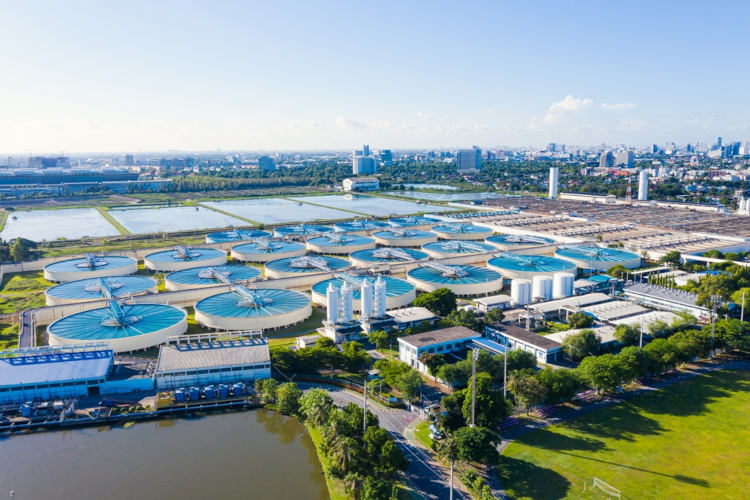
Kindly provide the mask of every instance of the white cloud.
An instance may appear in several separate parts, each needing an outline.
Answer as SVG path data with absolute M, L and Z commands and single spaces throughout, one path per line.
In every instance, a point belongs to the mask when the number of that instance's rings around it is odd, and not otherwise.
M 289 127 L 295 129 L 306 129 L 317 128 L 321 126 L 320 122 L 313 120 L 293 120 L 287 123 Z
M 555 102 L 550 106 L 547 113 L 544 118 L 544 123 L 550 124 L 556 122 L 559 117 L 568 114 L 578 112 L 590 106 L 593 102 L 593 100 L 588 98 L 576 98 L 569 94 L 563 100 Z
M 635 107 L 635 103 L 602 103 L 601 106 L 604 109 L 608 111 L 616 111 L 628 109 L 631 109 Z
M 371 127 L 368 124 L 356 121 L 346 117 L 347 116 L 336 116 L 336 126 L 343 129 L 356 129 L 361 130 L 366 129 Z

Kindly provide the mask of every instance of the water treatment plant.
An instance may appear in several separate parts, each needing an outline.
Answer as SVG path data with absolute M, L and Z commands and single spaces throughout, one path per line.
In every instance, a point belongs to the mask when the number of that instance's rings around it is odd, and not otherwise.
M 274 240 L 266 238 L 258 238 L 258 239 L 232 247 L 231 252 L 231 259 L 246 262 L 252 262 L 261 263 L 279 259 L 301 256 L 306 253 L 305 245 L 301 243 L 278 240 Z
M 233 230 L 211 233 L 207 234 L 205 240 L 206 243 L 221 243 L 234 242 L 247 241 L 259 238 L 270 237 L 271 233 L 267 231 L 259 230 L 237 229 Z
M 53 282 L 65 282 L 91 278 L 128 275 L 136 273 L 138 268 L 136 259 L 121 256 L 88 254 L 83 257 L 58 261 L 44 266 L 44 276 L 46 280 Z
M 405 228 L 394 228 L 375 232 L 371 235 L 379 245 L 399 247 L 420 247 L 428 243 L 437 241 L 437 234 L 427 231 Z
M 145 267 L 153 271 L 166 272 L 176 271 L 192 267 L 201 266 L 224 265 L 227 261 L 227 255 L 224 251 L 212 248 L 189 248 L 179 245 L 169 250 L 152 253 L 145 256 L 144 261 Z
M 431 292 L 439 288 L 447 288 L 459 296 L 468 296 L 487 295 L 503 288 L 503 277 L 500 273 L 483 267 L 464 265 L 449 265 L 441 264 L 435 261 L 428 261 L 413 269 L 407 273 L 408 281 L 415 285 L 421 291 Z
M 148 293 L 158 293 L 158 284 L 155 279 L 145 276 L 132 276 L 115 276 L 103 278 L 87 279 L 66 282 L 49 288 L 45 292 L 46 302 L 49 306 L 82 302 L 105 299 L 103 288 L 106 284 L 109 289 L 113 298 L 122 299 Z
M 328 288 L 332 285 L 338 290 L 346 283 L 352 286 L 353 300 L 353 309 L 357 312 L 361 311 L 361 288 L 365 279 L 374 284 L 377 278 L 362 276 L 358 276 L 345 273 L 337 273 L 335 278 L 318 282 L 312 286 L 312 299 L 314 303 L 322 306 L 326 306 L 326 296 Z M 389 277 L 381 277 L 380 279 L 385 282 L 386 292 L 386 309 L 395 309 L 404 307 L 411 303 L 416 296 L 415 286 L 405 280 Z
M 170 273 L 165 276 L 165 284 L 166 290 L 171 291 L 209 287 L 222 284 L 248 284 L 258 279 L 262 273 L 261 269 L 254 267 L 241 265 L 231 265 L 207 266 L 190 268 Z

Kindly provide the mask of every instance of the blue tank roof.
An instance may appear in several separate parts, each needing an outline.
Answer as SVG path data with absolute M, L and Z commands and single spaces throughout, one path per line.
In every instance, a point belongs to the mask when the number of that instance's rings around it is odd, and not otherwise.
M 407 228 L 404 235 L 395 234 L 392 230 L 386 230 L 373 233 L 373 236 L 384 239 L 419 239 L 429 237 L 435 237 L 435 234 L 428 231 L 416 230 L 411 230 Z
M 309 295 L 300 292 L 282 289 L 254 289 L 250 291 L 260 299 L 258 303 L 246 306 L 243 302 L 243 297 L 233 292 L 227 292 L 208 297 L 197 302 L 195 309 L 210 315 L 231 318 L 252 318 L 265 317 L 283 314 L 306 307 L 311 301 Z
M 389 219 L 389 223 L 393 226 L 401 227 L 416 226 L 434 224 L 439 224 L 441 221 L 437 219 L 427 217 L 419 216 L 407 216 L 405 217 L 398 217 Z
M 227 254 L 220 250 L 209 248 L 188 248 L 190 255 L 187 259 L 173 249 L 157 252 L 145 256 L 145 258 L 153 262 L 183 262 L 188 261 L 200 263 L 201 260 L 213 259 Z
M 93 270 L 108 270 L 120 267 L 132 266 L 136 261 L 132 258 L 121 256 L 95 255 L 95 267 L 89 267 L 89 261 L 85 258 L 77 258 L 59 261 L 49 264 L 44 267 L 47 270 L 61 272 L 75 272 L 73 271 L 89 272 Z
M 331 240 L 327 236 L 323 235 L 324 236 L 319 236 L 308 239 L 307 242 L 314 245 L 329 246 L 337 246 L 342 247 L 351 246 L 355 246 L 373 243 L 373 239 L 368 237 L 355 235 L 337 235 L 335 239 Z
M 46 295 L 63 299 L 78 300 L 97 300 L 103 298 L 98 277 L 95 279 L 85 279 L 72 281 L 51 287 L 46 291 Z M 150 277 L 133 275 L 131 276 L 123 276 L 103 278 L 106 282 L 114 297 L 125 297 L 131 295 L 139 294 L 157 286 L 157 281 Z
M 56 321 L 49 326 L 49 332 L 58 337 L 78 341 L 102 341 L 132 337 L 151 333 L 168 328 L 182 321 L 186 316 L 186 311 L 174 306 L 155 304 L 122 305 L 123 313 L 134 321 L 124 325 L 107 324 L 112 316 L 109 308 L 99 308 L 74 314 Z
M 496 251 L 498 250 L 491 245 L 485 243 L 460 241 L 439 241 L 437 242 L 429 243 L 422 246 L 423 250 L 429 250 L 444 253 L 459 254 L 480 253 Z
M 485 283 L 502 279 L 501 273 L 482 267 L 463 265 L 449 266 L 455 268 L 463 274 L 464 272 L 466 276 L 445 276 L 440 271 L 425 267 L 418 267 L 408 272 L 408 275 L 416 279 L 437 284 L 472 284 Z
M 347 232 L 356 231 L 367 231 L 387 227 L 387 223 L 375 220 L 356 220 L 354 221 L 342 222 L 334 224 L 334 229 L 337 231 Z
M 269 240 L 270 245 L 266 246 L 259 246 L 259 244 L 255 242 L 251 242 L 242 244 L 232 247 L 232 250 L 241 253 L 267 254 L 293 252 L 304 249 L 304 245 L 296 242 L 292 242 Z
M 521 255 L 509 253 L 502 253 L 498 256 L 488 260 L 488 264 L 498 268 L 526 272 L 570 272 L 575 270 L 576 266 L 569 261 L 546 256 L 530 255 Z
M 637 254 L 622 250 L 611 248 L 604 248 L 592 245 L 593 246 L 580 245 L 582 246 L 569 246 L 559 247 L 555 253 L 557 256 L 570 258 L 577 260 L 617 263 L 641 258 Z
M 281 237 L 292 235 L 304 236 L 307 235 L 313 235 L 323 233 L 331 232 L 335 229 L 331 227 L 320 225 L 312 225 L 302 224 L 302 225 L 279 227 L 274 230 L 274 236 Z
M 486 238 L 487 243 L 488 242 L 511 246 L 512 245 L 522 245 L 526 246 L 531 245 L 545 245 L 554 243 L 553 239 L 536 236 L 518 235 L 494 235 Z
M 493 232 L 490 228 L 469 224 L 450 223 L 438 225 L 432 228 L 433 231 L 438 232 L 452 234 L 466 234 L 489 233 Z
M 401 262 L 406 261 L 394 256 L 376 256 L 375 253 L 391 247 L 380 247 L 382 248 L 360 250 L 350 254 L 351 258 L 372 262 L 382 262 L 386 263 Z M 421 251 L 409 248 L 394 247 L 393 250 L 404 252 L 414 260 L 421 260 L 425 259 L 429 256 Z
M 201 274 L 205 274 L 208 270 L 213 269 L 226 275 L 229 280 L 233 283 L 257 279 L 261 274 L 261 270 L 255 267 L 240 265 L 220 265 L 218 266 L 208 266 L 191 268 L 173 272 L 167 275 L 165 279 L 176 283 L 187 284 L 204 285 L 221 284 L 221 281 L 213 277 L 201 277 Z
M 386 284 L 386 296 L 391 297 L 404 295 L 415 289 L 414 285 L 404 280 L 390 277 L 380 277 Z M 344 284 L 344 280 L 337 278 L 325 280 L 315 284 L 312 288 L 313 291 L 324 296 L 330 283 L 333 283 L 334 287 L 338 289 Z M 358 301 L 361 297 L 361 289 L 358 287 L 353 287 L 353 298 Z M 371 277 L 355 276 L 356 279 L 367 280 L 374 284 L 377 278 Z
M 339 258 L 321 255 L 316 255 L 313 257 L 292 257 L 271 261 L 265 264 L 265 268 L 283 272 L 305 273 L 324 272 L 324 270 L 313 267 L 293 267 L 293 262 L 306 258 L 318 259 L 322 259 L 325 261 L 325 265 L 331 270 L 338 270 L 347 268 L 351 266 L 348 260 Z
M 238 241 L 243 241 L 263 237 L 268 237 L 272 235 L 269 231 L 255 230 L 239 229 L 237 230 L 227 231 L 210 233 L 206 235 L 206 243 L 220 243 Z

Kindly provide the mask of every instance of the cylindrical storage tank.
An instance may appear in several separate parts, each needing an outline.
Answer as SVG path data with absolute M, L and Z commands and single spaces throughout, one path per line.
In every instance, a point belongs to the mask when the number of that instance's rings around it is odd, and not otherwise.
M 112 294 L 114 298 L 122 298 L 158 292 L 158 282 L 152 278 L 144 276 L 116 276 L 112 277 L 78 280 L 65 283 L 51 287 L 45 291 L 46 304 L 50 306 L 98 300 L 104 299 L 100 280 L 104 280 L 107 287 Z
M 338 271 L 348 268 L 350 264 L 347 260 L 335 257 L 323 256 L 304 256 L 277 260 L 265 263 L 265 273 L 267 278 L 280 278 L 300 276 L 307 274 Z
M 448 288 L 457 295 L 463 296 L 486 295 L 500 290 L 503 285 L 503 278 L 501 274 L 495 271 L 482 267 L 462 265 L 445 266 L 449 272 L 430 267 L 420 267 L 413 269 L 407 273 L 407 279 L 421 291 L 431 292 L 439 288 Z
M 310 297 L 304 293 L 290 290 L 278 289 L 254 289 L 249 291 L 254 295 L 251 301 L 242 295 L 235 292 L 227 292 L 208 297 L 197 302 L 195 306 L 195 320 L 206 327 L 218 330 L 264 330 L 282 328 L 306 320 L 312 313 Z
M 296 257 L 306 254 L 305 246 L 301 243 L 261 239 L 255 241 L 234 246 L 231 250 L 231 255 L 233 260 L 248 262 L 266 262 L 283 258 Z
M 206 266 L 213 266 L 226 264 L 227 260 L 227 255 L 224 251 L 210 248 L 189 248 L 177 247 L 171 250 L 156 252 L 145 256 L 144 261 L 145 267 L 154 271 L 161 272 L 167 272 L 176 271 L 193 267 Z
M 389 224 L 395 227 L 408 228 L 414 230 L 429 230 L 436 225 L 441 224 L 440 220 L 428 217 L 420 216 L 407 216 L 405 217 L 398 217 L 389 219 Z
M 271 233 L 263 230 L 241 229 L 234 230 L 210 233 L 206 235 L 206 243 L 221 243 L 246 241 L 258 238 L 269 237 Z
M 331 227 L 320 225 L 308 225 L 304 224 L 300 225 L 279 227 L 274 230 L 274 236 L 279 237 L 298 237 L 313 236 L 334 231 L 335 230 Z
M 511 299 L 513 304 L 520 306 L 530 304 L 532 300 L 532 284 L 531 280 L 518 278 L 511 280 Z
M 432 227 L 432 231 L 440 237 L 438 238 L 452 240 L 481 240 L 493 234 L 492 229 L 486 227 L 478 226 L 472 224 L 446 223 Z
M 363 250 L 352 253 L 349 257 L 352 264 L 357 267 L 369 267 L 378 264 L 399 264 L 407 262 L 420 261 L 426 260 L 429 256 L 424 252 L 406 247 L 381 247 L 376 249 Z
M 386 288 L 386 309 L 394 309 L 406 306 L 412 302 L 416 296 L 415 286 L 405 280 L 384 276 L 380 278 L 385 282 Z M 327 290 L 329 285 L 333 285 L 338 291 L 345 281 L 337 277 L 319 282 L 312 286 L 312 299 L 314 303 L 324 306 L 326 305 Z M 360 286 L 353 287 L 353 309 L 358 312 L 361 310 L 361 290 Z M 360 283 L 364 280 L 367 280 L 374 284 L 376 279 L 372 277 L 353 276 L 354 280 Z
M 453 241 L 439 241 L 423 245 L 422 249 L 430 256 L 434 258 L 456 257 L 460 255 L 477 254 L 495 251 L 494 247 L 484 243 L 473 241 L 468 241 L 457 240 Z
M 223 399 L 228 397 L 229 393 L 229 388 L 227 384 L 220 384 L 218 388 L 218 397 Z
M 571 273 L 556 273 L 553 277 L 553 299 L 558 299 L 573 296 L 575 275 Z
M 209 287 L 224 284 L 222 279 L 226 279 L 233 284 L 246 284 L 256 280 L 260 277 L 262 271 L 258 268 L 241 265 L 224 265 L 220 266 L 209 266 L 185 269 L 168 274 L 165 278 L 165 286 L 168 291 L 174 291 Z
M 494 235 L 486 238 L 485 242 L 500 250 L 508 251 L 512 251 L 516 249 L 540 246 L 551 245 L 555 242 L 552 239 L 535 236 L 521 235 Z
M 400 228 L 395 228 L 382 231 L 374 232 L 373 236 L 377 244 L 385 246 L 404 247 L 420 247 L 425 244 L 437 241 L 437 235 L 431 232 Z
M 204 395 L 205 399 L 213 399 L 215 395 L 214 385 L 209 385 L 204 388 Z
M 538 300 L 546 301 L 551 299 L 553 294 L 553 277 L 537 275 L 532 278 L 532 301 Z
M 168 337 L 183 335 L 187 332 L 186 310 L 174 306 L 157 304 L 121 305 L 123 317 L 121 322 L 117 320 L 109 307 L 95 309 L 81 312 L 61 318 L 48 326 L 47 331 L 50 345 L 88 344 L 94 342 L 107 342 L 116 353 L 147 349 L 164 343 Z
M 571 245 L 558 248 L 555 253 L 555 257 L 567 260 L 575 264 L 578 268 L 596 271 L 606 271 L 618 264 L 630 269 L 638 268 L 641 264 L 641 258 L 636 254 L 628 251 L 612 248 L 604 248 L 593 245 Z
M 388 223 L 375 220 L 366 219 L 368 220 L 357 220 L 337 223 L 333 225 L 336 232 L 341 232 L 365 234 L 390 226 Z
M 190 400 L 193 401 L 200 399 L 200 389 L 197 387 L 190 387 L 189 394 Z
M 46 265 L 43 273 L 46 280 L 54 282 L 64 282 L 101 277 L 122 276 L 136 273 L 138 269 L 137 261 L 128 257 L 105 255 L 94 255 L 90 254 L 85 257 L 62 260 Z
M 561 272 L 575 272 L 575 265 L 568 261 L 551 257 L 535 255 L 523 255 L 508 253 L 502 253 L 497 256 L 488 260 L 487 264 L 489 268 L 499 271 L 507 279 L 533 279 L 534 276 L 552 276 L 556 273 Z
M 175 402 L 184 402 L 185 400 L 185 391 L 182 389 L 175 389 L 174 394 Z
M 322 254 L 349 254 L 361 250 L 370 249 L 375 247 L 375 243 L 374 239 L 368 237 L 355 235 L 347 235 L 336 233 L 330 233 L 311 238 L 306 241 L 306 247 L 309 251 Z

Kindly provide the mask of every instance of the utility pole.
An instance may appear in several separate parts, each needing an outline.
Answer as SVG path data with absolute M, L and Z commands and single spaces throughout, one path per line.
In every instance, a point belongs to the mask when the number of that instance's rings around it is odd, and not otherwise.
M 476 362 L 478 358 L 479 348 L 474 348 L 472 352 L 472 395 L 471 418 L 471 427 L 475 427 L 475 413 L 476 391 Z
M 452 454 L 451 453 L 450 462 L 450 485 L 449 492 L 450 490 L 449 500 L 453 500 L 453 480 L 454 462 Z
M 712 304 L 711 315 L 711 334 L 710 351 L 709 355 L 712 360 L 715 353 L 714 350 L 715 326 L 716 307 L 717 301 L 717 297 L 715 294 L 711 299 Z
M 641 319 L 640 327 L 640 331 L 639 348 L 642 348 L 643 346 L 643 330 L 644 328 L 643 319 Z
M 744 321 L 744 317 L 745 299 L 745 290 L 743 290 L 742 298 L 741 313 L 741 321 Z
M 504 362 L 503 383 L 503 396 L 504 400 L 506 398 L 507 390 L 507 358 L 508 352 L 507 345 L 504 354 Z
M 363 412 L 363 437 L 366 432 L 367 426 L 367 400 L 366 402 L 367 394 L 367 379 L 365 375 L 364 387 Z

